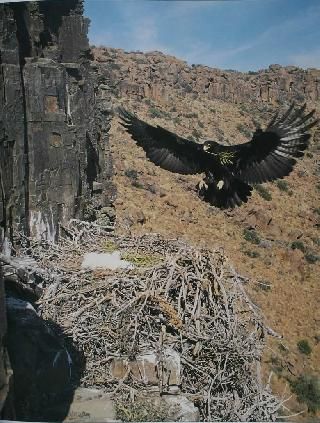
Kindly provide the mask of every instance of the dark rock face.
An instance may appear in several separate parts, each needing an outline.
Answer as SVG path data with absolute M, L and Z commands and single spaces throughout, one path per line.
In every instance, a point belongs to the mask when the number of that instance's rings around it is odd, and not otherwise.
M 90 52 L 87 38 L 88 20 L 82 16 L 83 3 L 79 0 L 0 4 L 0 187 L 0 241 L 14 229 L 22 230 L 26 233 L 51 240 L 57 240 L 59 233 L 58 221 L 63 223 L 73 217 L 82 217 L 88 207 L 99 208 L 111 205 L 115 192 L 111 181 L 111 159 L 108 150 L 108 133 L 110 122 L 110 101 L 103 91 L 99 94 L 97 71 L 90 63 Z M 94 182 L 101 183 L 102 189 L 95 193 L 93 188 Z
M 91 65 L 91 55 L 87 39 L 88 19 L 83 17 L 83 2 L 79 0 L 53 0 L 49 1 L 0 4 L 0 253 L 9 254 L 14 231 L 19 230 L 27 234 L 54 241 L 59 237 L 59 222 L 64 223 L 71 218 L 95 217 L 104 208 L 110 208 L 115 197 L 115 190 L 111 181 L 112 166 L 108 145 L 108 134 L 110 123 L 110 99 L 107 91 L 98 91 L 98 85 L 101 81 L 96 67 Z M 70 377 L 70 352 L 73 359 L 76 355 L 71 344 L 67 349 L 56 332 L 40 319 L 32 305 L 38 293 L 29 280 L 25 280 L 15 273 L 5 274 L 5 267 L 0 259 L 0 418 L 62 419 L 67 411 L 78 375 Z M 48 408 L 48 399 L 55 401 L 59 392 L 64 395 L 65 407 L 55 416 L 46 416 L 40 413 Z M 4 292 L 5 282 L 7 295 L 8 326 L 6 320 Z M 14 386 L 12 375 L 11 364 L 14 372 Z
M 2 276 L 2 270 L 0 267 L 0 417 L 11 419 L 15 419 L 15 413 L 14 408 L 12 402 L 12 371 L 10 362 L 7 350 L 4 344 L 5 337 L 7 332 L 7 319 L 5 309 L 5 295 L 4 284 Z M 9 393 L 11 389 L 11 395 Z

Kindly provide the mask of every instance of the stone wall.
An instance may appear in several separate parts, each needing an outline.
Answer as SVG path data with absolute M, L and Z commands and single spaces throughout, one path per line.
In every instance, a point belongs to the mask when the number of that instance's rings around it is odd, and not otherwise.
M 91 55 L 87 38 L 89 20 L 83 17 L 83 2 L 79 0 L 51 1 L 0 5 L 0 191 L 0 238 L 9 237 L 14 229 L 22 230 L 26 233 L 51 240 L 57 240 L 59 233 L 59 222 L 63 223 L 73 217 L 82 217 L 91 206 L 98 208 L 110 205 L 114 195 L 114 188 L 111 182 L 111 159 L 108 150 L 108 133 L 110 122 L 109 99 L 99 94 L 96 70 L 90 66 Z

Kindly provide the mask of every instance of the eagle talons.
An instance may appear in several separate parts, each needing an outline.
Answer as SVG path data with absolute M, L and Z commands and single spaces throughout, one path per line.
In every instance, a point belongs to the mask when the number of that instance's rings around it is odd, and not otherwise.
M 202 180 L 198 183 L 198 187 L 199 191 L 203 190 L 203 189 L 207 190 L 208 189 L 208 185 L 206 184 L 204 180 Z
M 222 189 L 224 185 L 224 181 L 222 180 L 220 180 L 217 185 L 217 187 L 220 191 Z

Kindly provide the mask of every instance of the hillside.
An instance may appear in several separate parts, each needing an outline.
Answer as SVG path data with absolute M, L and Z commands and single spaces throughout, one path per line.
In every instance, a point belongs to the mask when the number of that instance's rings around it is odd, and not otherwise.
M 249 202 L 239 209 L 222 211 L 202 202 L 196 195 L 195 186 L 200 177 L 175 175 L 158 168 L 146 159 L 143 151 L 139 149 L 119 124 L 115 116 L 110 132 L 110 146 L 114 163 L 114 179 L 118 190 L 116 206 L 118 232 L 137 234 L 156 232 L 166 236 L 183 238 L 197 246 L 218 247 L 224 250 L 238 272 L 249 278 L 247 288 L 254 301 L 262 310 L 269 326 L 283 338 L 271 337 L 264 358 L 264 374 L 266 379 L 271 369 L 274 374 L 272 381 L 275 390 L 282 393 L 288 383 L 299 375 L 319 373 L 320 351 L 319 313 L 320 227 L 319 193 L 320 189 L 320 128 L 316 129 L 311 145 L 304 159 L 298 163 L 292 174 L 281 181 L 258 186 Z M 131 53 L 109 48 L 94 48 L 95 67 L 100 79 L 100 88 L 110 100 L 110 108 L 120 104 L 150 123 L 159 125 L 195 140 L 213 139 L 230 144 L 242 142 L 248 139 L 257 124 L 264 126 L 278 106 L 295 100 L 298 104 L 307 101 L 308 109 L 315 107 L 319 116 L 320 70 L 311 69 L 306 71 L 298 68 L 273 65 L 267 70 L 247 74 L 231 71 L 223 71 L 197 65 L 189 67 L 185 62 L 158 52 L 145 54 Z M 290 409 L 296 412 L 306 407 L 293 399 L 288 402 Z M 304 339 L 312 351 L 308 354 L 297 344 Z

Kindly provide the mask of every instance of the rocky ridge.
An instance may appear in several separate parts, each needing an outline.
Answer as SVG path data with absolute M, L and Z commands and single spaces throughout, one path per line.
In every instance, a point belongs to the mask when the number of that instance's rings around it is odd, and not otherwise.
M 294 66 L 283 67 L 279 65 L 270 65 L 268 69 L 253 72 L 243 73 L 235 71 L 216 69 L 200 65 L 189 66 L 186 62 L 159 52 L 150 52 L 145 54 L 140 52 L 128 52 L 118 49 L 108 48 L 98 49 L 94 48 L 93 51 L 96 61 L 103 64 L 108 70 L 110 77 L 115 86 L 117 94 L 124 97 L 128 96 L 142 99 L 147 97 L 162 103 L 170 103 L 170 96 L 174 90 L 183 95 L 189 94 L 193 99 L 206 98 L 210 100 L 219 99 L 233 104 L 263 102 L 269 103 L 273 105 L 294 100 L 298 102 L 305 101 L 312 103 L 318 102 L 320 98 L 320 69 L 310 69 L 304 70 Z

